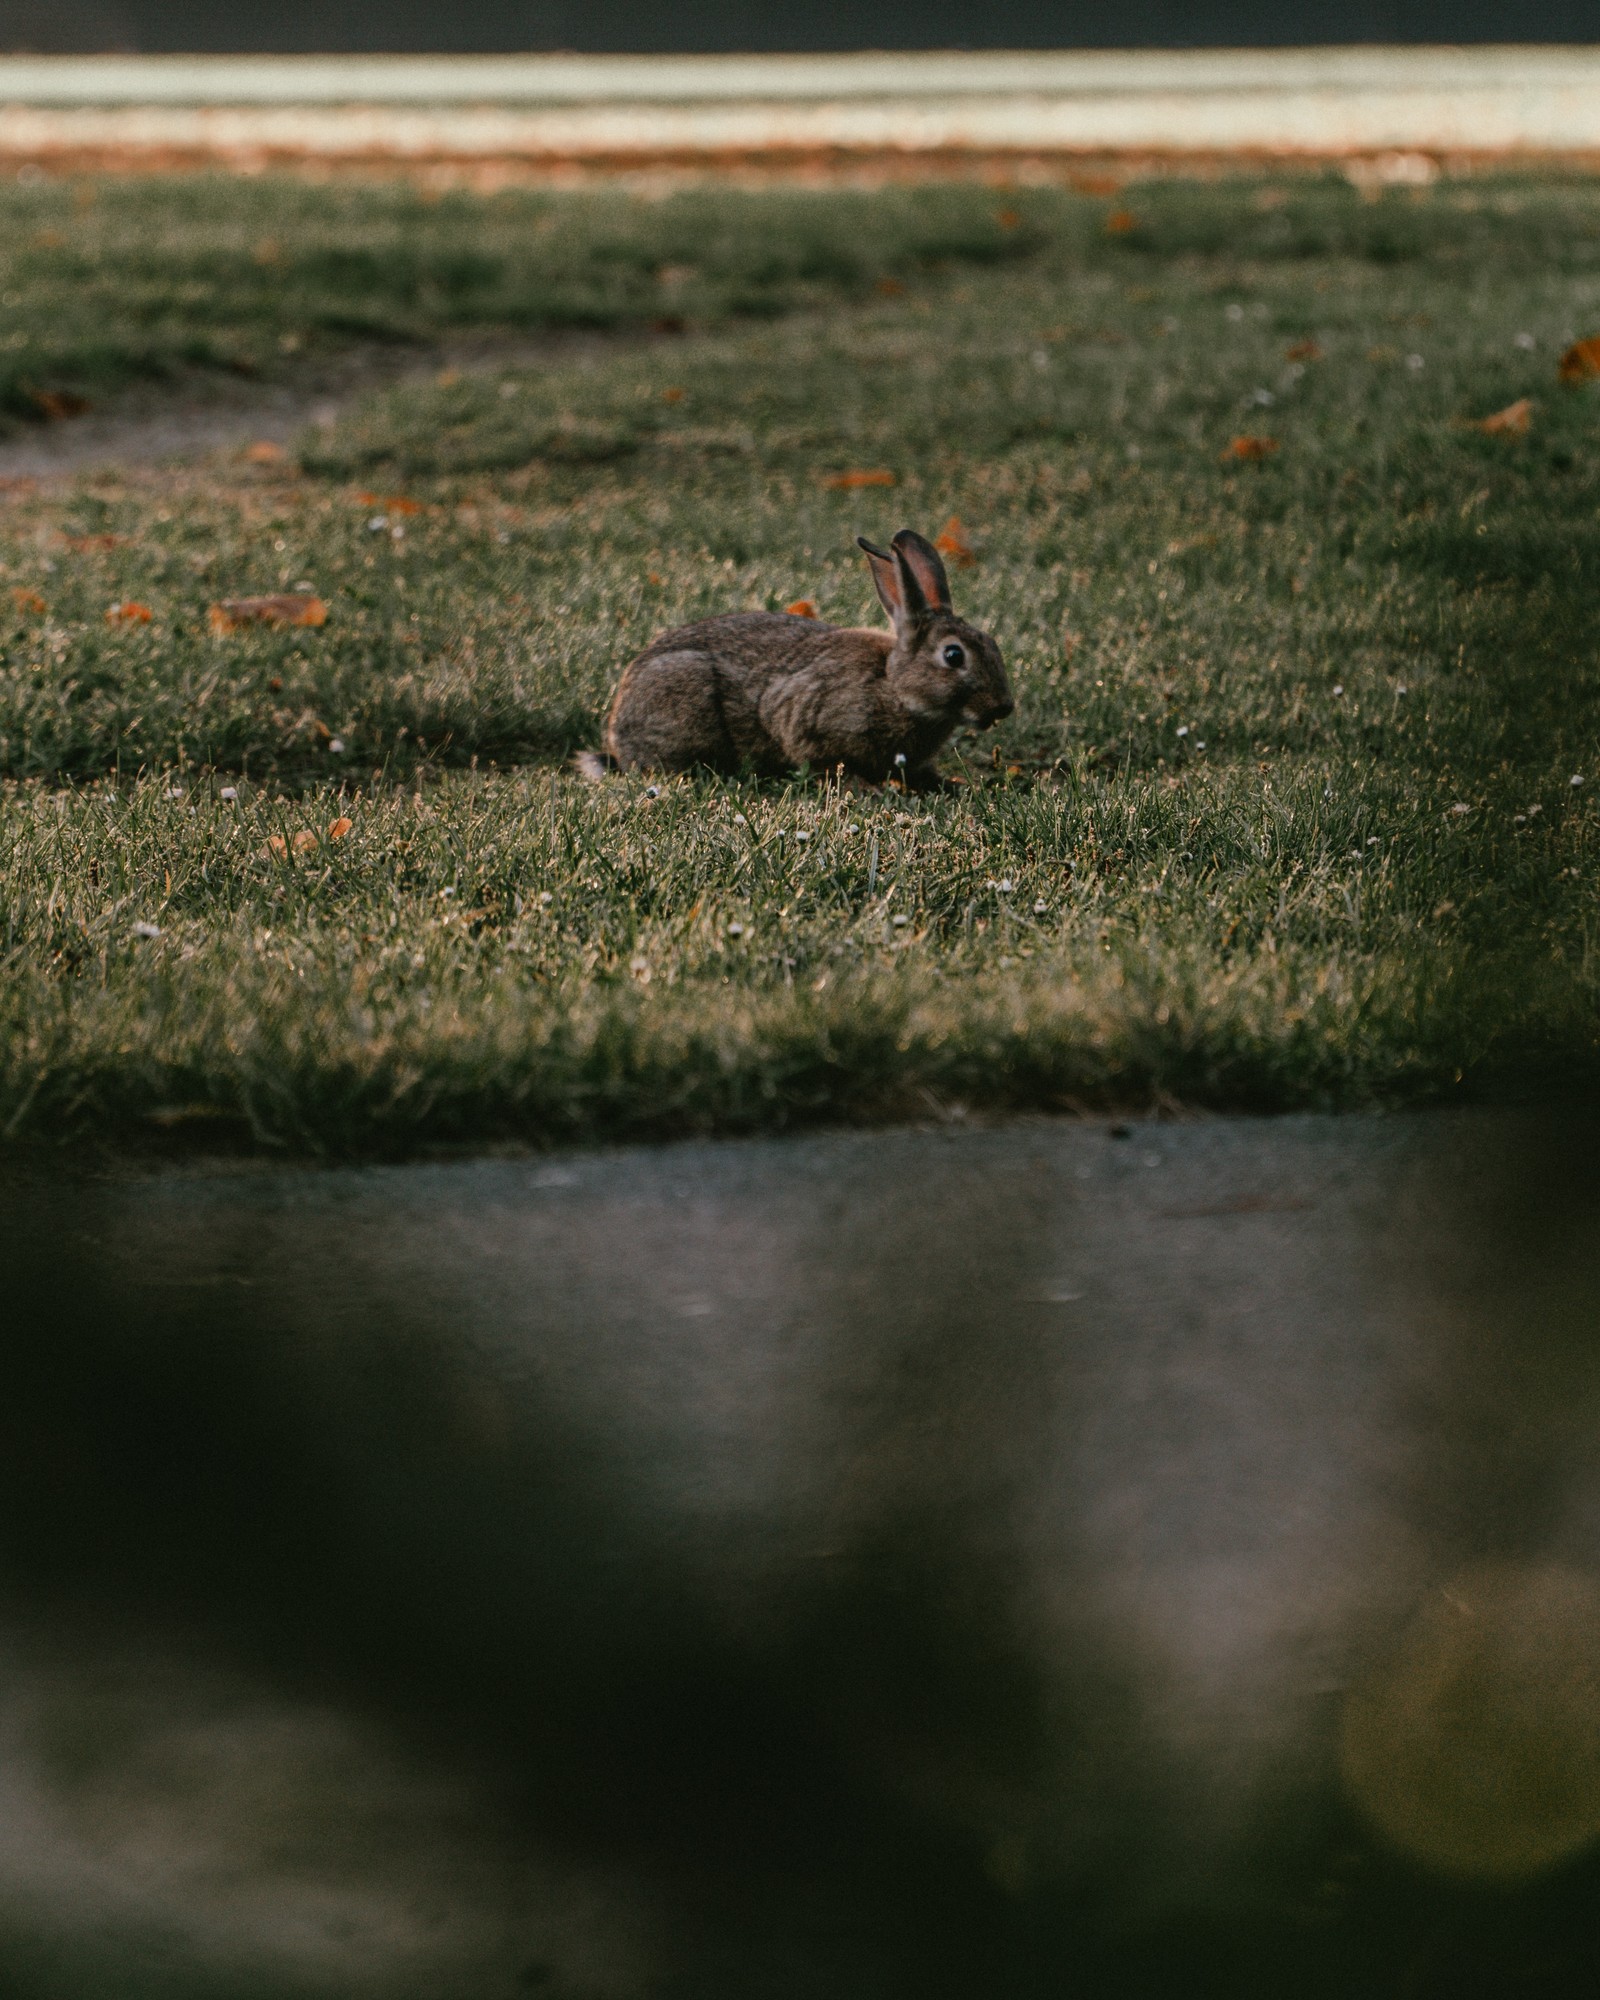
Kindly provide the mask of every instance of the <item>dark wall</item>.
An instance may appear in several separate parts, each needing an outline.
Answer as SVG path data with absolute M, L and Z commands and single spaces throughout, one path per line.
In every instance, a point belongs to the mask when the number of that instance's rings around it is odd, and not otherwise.
M 1600 39 L 1600 0 L 1313 0 L 1125 0 L 1118 6 L 1102 0 L 929 0 L 898 9 L 854 0 L 689 0 L 670 8 L 655 0 L 388 0 L 262 0 L 247 9 L 233 0 L 0 0 L 0 48 L 67 51 L 122 48 L 156 52 L 492 52 L 565 49 L 588 51 L 795 51 L 906 47 L 1084 47 L 1278 45 L 1354 42 L 1585 42 Z

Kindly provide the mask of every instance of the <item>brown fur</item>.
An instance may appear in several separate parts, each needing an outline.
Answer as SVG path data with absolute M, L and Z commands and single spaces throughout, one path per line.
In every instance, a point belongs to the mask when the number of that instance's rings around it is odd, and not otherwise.
M 739 613 L 713 618 L 661 634 L 627 666 L 607 720 L 605 758 L 585 752 L 578 767 L 594 777 L 607 768 L 681 770 L 697 767 L 775 773 L 802 767 L 830 771 L 840 766 L 859 778 L 879 783 L 902 767 L 910 783 L 937 782 L 931 760 L 963 719 L 985 728 L 1013 712 L 1004 664 L 993 640 L 953 615 L 943 564 L 932 546 L 911 530 L 900 530 L 890 553 L 862 543 L 894 631 L 839 627 L 789 614 Z M 962 649 L 958 667 L 945 663 L 943 651 L 954 643 Z

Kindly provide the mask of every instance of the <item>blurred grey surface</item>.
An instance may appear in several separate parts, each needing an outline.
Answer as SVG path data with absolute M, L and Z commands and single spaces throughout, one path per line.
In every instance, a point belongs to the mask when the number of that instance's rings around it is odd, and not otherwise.
M 278 1171 L 243 1165 L 12 1183 L 0 1207 L 13 1316 L 0 1383 L 0 1564 L 8 1671 L 0 1717 L 0 1935 L 13 1992 L 706 1995 L 1576 1993 L 1595 1962 L 1600 1525 L 1600 1203 L 1591 1126 L 1507 1113 L 865 1134 L 390 1169 Z M 1470 1742 L 1435 1691 L 1408 1688 L 1408 1633 L 1442 1601 L 1472 1622 Z M 1342 1718 L 1365 1687 L 1364 1763 L 1399 1770 L 1400 1804 L 1340 1784 Z M 1429 1842 L 1459 1783 L 1502 1787 L 1475 1848 Z M 1550 1623 L 1536 1650 L 1595 1668 L 1545 1683 L 1510 1657 L 1529 1604 Z M 1425 1731 L 1425 1775 L 1386 1751 Z M 1497 1826 L 1532 1814 L 1532 1845 L 1499 1842 Z M 1526 1696 L 1497 1736 L 1508 1675 Z

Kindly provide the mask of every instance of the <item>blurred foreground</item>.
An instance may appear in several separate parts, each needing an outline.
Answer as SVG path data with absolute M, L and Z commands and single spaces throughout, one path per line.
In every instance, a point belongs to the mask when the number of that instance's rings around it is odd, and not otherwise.
M 201 1171 L 13 1185 L 0 1204 L 11 1323 L 0 1393 L 0 1544 L 6 1672 L 0 1715 L 0 1945 L 10 1994 L 870 1996 L 1188 1993 L 1446 1996 L 1589 1993 L 1600 1934 L 1593 1838 L 1600 1833 L 1600 1363 L 1594 1134 L 1546 1120 L 1443 1116 L 869 1135 L 357 1172 Z

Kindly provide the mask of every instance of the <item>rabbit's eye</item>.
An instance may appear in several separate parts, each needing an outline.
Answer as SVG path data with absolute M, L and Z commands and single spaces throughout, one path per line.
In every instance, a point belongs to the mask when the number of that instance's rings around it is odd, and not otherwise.
M 956 643 L 950 643 L 943 648 L 941 656 L 944 664 L 952 669 L 958 668 L 964 664 L 966 656 L 963 647 Z

